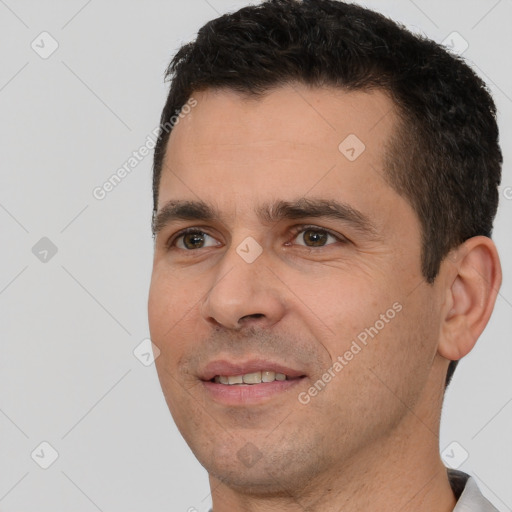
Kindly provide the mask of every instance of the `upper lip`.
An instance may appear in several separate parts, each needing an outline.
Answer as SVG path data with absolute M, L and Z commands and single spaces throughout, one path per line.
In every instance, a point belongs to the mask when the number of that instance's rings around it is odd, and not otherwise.
M 242 375 L 259 371 L 272 371 L 284 374 L 290 378 L 297 378 L 305 375 L 304 372 L 291 368 L 279 363 L 272 361 L 260 359 L 254 359 L 247 361 L 239 361 L 217 360 L 212 361 L 206 365 L 200 373 L 199 378 L 204 381 L 208 381 L 217 376 L 229 376 Z

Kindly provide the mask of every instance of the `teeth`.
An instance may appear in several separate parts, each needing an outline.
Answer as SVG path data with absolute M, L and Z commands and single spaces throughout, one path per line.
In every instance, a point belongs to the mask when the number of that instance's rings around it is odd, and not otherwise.
M 216 376 L 213 381 L 216 383 L 231 385 L 248 384 L 250 385 L 262 383 L 269 383 L 275 381 L 283 381 L 287 379 L 286 375 L 281 373 L 277 373 L 273 371 L 259 371 L 242 375 L 230 376 Z
M 261 371 L 260 371 L 252 373 L 246 374 L 243 377 L 243 382 L 246 384 L 257 384 L 262 382 L 262 375 Z
M 263 371 L 262 374 L 262 379 L 261 377 L 262 382 L 273 382 L 275 379 L 275 375 L 276 375 L 274 371 Z

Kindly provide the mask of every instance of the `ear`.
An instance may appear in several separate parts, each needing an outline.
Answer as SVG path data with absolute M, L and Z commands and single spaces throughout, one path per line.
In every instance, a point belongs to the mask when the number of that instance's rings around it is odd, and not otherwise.
M 469 239 L 448 254 L 442 265 L 445 276 L 445 300 L 442 312 L 440 337 L 438 349 L 439 354 L 449 360 L 459 360 L 470 352 L 487 324 L 492 312 L 502 279 L 501 267 L 496 247 L 490 237 L 478 236 Z

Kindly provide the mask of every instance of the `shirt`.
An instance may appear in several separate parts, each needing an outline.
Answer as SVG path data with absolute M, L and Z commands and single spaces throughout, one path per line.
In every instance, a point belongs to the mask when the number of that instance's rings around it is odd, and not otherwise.
M 474 479 L 468 475 L 460 471 L 448 469 L 448 476 L 452 490 L 458 502 L 452 512 L 499 512 L 483 495 L 480 491 Z M 211 508 L 209 512 L 214 512 Z
M 453 512 L 499 512 L 481 493 L 474 479 L 468 475 L 460 471 L 448 469 L 448 475 L 453 492 L 458 500 L 454 509 Z

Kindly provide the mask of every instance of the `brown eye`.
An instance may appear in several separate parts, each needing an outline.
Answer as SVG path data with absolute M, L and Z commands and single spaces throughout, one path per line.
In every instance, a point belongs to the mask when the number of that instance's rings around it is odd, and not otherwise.
M 328 233 L 313 230 L 309 230 L 305 231 L 303 235 L 303 239 L 306 245 L 313 246 L 324 246 L 328 238 Z
M 201 231 L 197 230 L 190 230 L 192 231 L 183 232 L 179 235 L 171 242 L 170 247 L 174 246 L 179 249 L 188 250 L 188 251 L 218 245 L 217 241 L 209 235 Z
M 334 242 L 341 241 L 324 229 L 316 228 L 308 227 L 310 228 L 303 228 L 299 231 L 297 233 L 295 240 L 298 245 L 302 245 L 308 247 L 322 247 Z M 332 242 L 328 243 L 330 238 Z
M 188 249 L 194 249 L 202 247 L 204 244 L 204 237 L 202 233 L 188 233 L 183 236 L 183 245 Z

